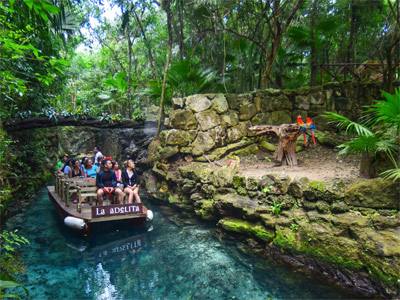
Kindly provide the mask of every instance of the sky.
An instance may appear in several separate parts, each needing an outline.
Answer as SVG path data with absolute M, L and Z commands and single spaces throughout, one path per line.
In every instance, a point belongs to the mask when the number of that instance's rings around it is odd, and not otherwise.
M 116 18 L 120 16 L 121 14 L 120 8 L 117 6 L 112 6 L 110 1 L 108 0 L 103 0 L 101 7 L 103 12 L 102 15 L 103 18 L 111 23 L 116 20 Z M 84 43 L 80 43 L 76 48 L 76 52 L 81 53 L 86 53 L 94 50 L 94 51 L 99 48 L 99 42 L 95 42 L 91 44 L 91 48 L 87 47 Z M 95 18 L 91 16 L 89 18 L 90 28 L 95 28 L 99 26 L 100 25 L 99 21 Z M 85 38 L 87 39 L 91 38 L 91 34 L 89 29 L 84 27 L 83 26 L 80 30 L 80 31 Z

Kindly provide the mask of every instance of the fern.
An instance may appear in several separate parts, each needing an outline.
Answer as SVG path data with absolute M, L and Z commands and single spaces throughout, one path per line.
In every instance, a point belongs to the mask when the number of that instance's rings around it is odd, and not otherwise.
M 351 133 L 356 134 L 360 136 L 373 136 L 374 134 L 368 127 L 362 124 L 352 121 L 346 117 L 342 115 L 332 112 L 326 112 L 323 116 L 331 123 L 336 124 L 339 128 L 344 129 L 345 129 L 347 133 Z
M 396 181 L 400 181 L 400 168 L 393 168 L 395 169 L 390 169 L 385 171 L 380 174 L 384 179 L 391 180 L 395 182 Z

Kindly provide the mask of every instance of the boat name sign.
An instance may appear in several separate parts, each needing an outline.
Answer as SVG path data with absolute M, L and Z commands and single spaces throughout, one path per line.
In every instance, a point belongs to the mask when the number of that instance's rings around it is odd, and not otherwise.
M 143 208 L 141 203 L 139 204 L 126 204 L 116 205 L 100 206 L 92 207 L 92 217 L 95 218 L 109 216 L 129 215 L 134 214 L 139 214 L 143 212 Z

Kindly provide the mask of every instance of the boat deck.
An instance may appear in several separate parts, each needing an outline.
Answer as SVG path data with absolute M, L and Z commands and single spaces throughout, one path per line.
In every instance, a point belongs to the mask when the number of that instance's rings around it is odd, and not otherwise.
M 113 221 L 129 219 L 146 218 L 147 214 L 147 209 L 145 206 L 141 206 L 142 212 L 129 213 L 117 215 L 112 215 L 98 216 L 94 217 L 92 211 L 93 207 L 97 208 L 87 203 L 82 203 L 81 210 L 79 213 L 77 210 L 77 204 L 70 203 L 68 207 L 61 198 L 56 192 L 54 186 L 48 186 L 47 189 L 52 201 L 67 215 L 82 219 L 89 223 Z M 108 205 L 104 206 L 96 206 L 100 209 L 106 207 L 114 208 L 116 207 L 118 208 L 124 205 Z M 137 204 L 133 204 L 132 206 L 137 206 Z M 108 201 L 104 201 L 105 205 Z

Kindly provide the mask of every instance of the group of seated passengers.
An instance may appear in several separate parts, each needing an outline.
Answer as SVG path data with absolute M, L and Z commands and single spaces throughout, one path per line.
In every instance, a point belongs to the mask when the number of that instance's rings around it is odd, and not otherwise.
M 125 169 L 122 171 L 118 168 L 118 164 L 111 161 L 112 160 L 105 159 L 103 162 L 103 169 L 97 174 L 96 179 L 96 185 L 98 188 L 97 193 L 98 203 L 102 205 L 104 195 L 110 195 L 115 194 L 117 197 L 118 203 L 122 204 L 125 194 L 128 196 L 128 202 L 129 204 L 133 203 L 133 197 L 136 203 L 141 203 L 141 200 L 139 194 L 138 176 L 135 170 L 135 164 L 131 159 L 124 162 Z
M 85 157 L 80 161 L 78 160 L 70 159 L 68 155 L 65 153 L 62 159 L 64 163 L 58 162 L 56 167 L 58 172 L 69 176 L 70 178 L 75 177 L 87 177 L 96 179 L 98 204 L 102 205 L 103 201 L 103 196 L 116 194 L 119 205 L 123 203 L 124 195 L 127 195 L 129 204 L 133 203 L 134 197 L 136 203 L 142 203 L 139 194 L 138 176 L 135 167 L 134 161 L 130 159 L 124 162 L 125 169 L 122 171 L 119 167 L 119 163 L 104 157 L 96 146 L 94 150 L 94 159 L 98 162 L 93 165 L 93 159 Z

